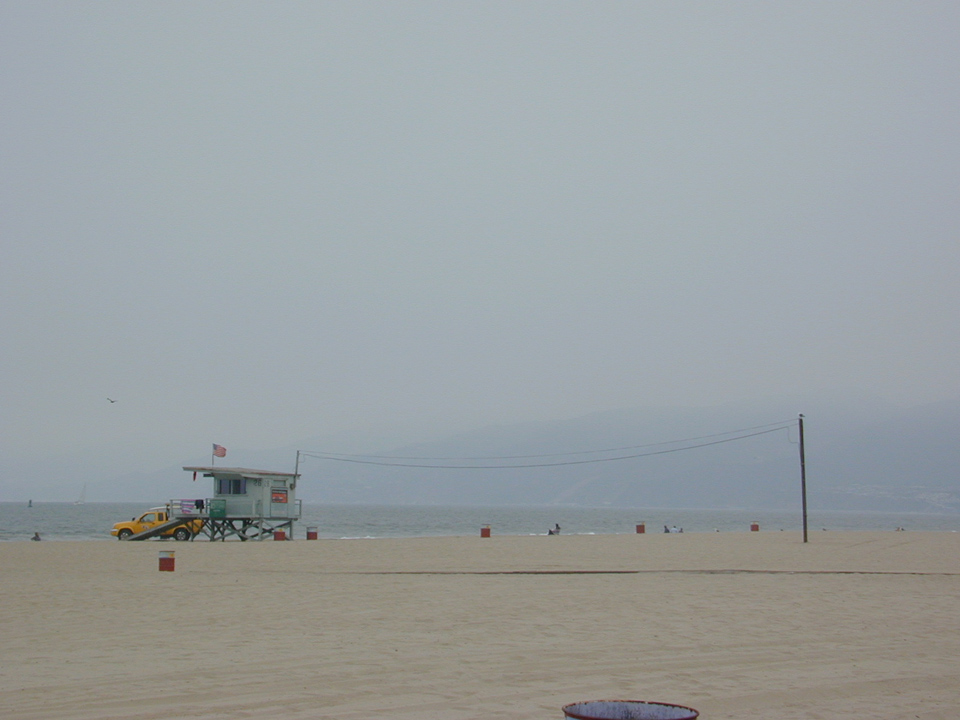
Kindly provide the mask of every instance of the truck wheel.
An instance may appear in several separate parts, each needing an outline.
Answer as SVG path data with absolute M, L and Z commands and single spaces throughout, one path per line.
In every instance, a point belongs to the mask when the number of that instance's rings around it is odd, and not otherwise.
M 188 541 L 191 537 L 191 533 L 188 529 L 184 527 L 180 527 L 175 530 L 173 535 L 176 541 Z
M 134 533 L 130 529 L 124 528 L 119 531 L 117 536 L 119 540 L 124 540 L 131 536 Z

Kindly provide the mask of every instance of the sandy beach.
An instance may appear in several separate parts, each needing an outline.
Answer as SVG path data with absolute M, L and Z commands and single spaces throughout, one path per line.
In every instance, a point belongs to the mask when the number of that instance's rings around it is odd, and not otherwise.
M 1 716 L 25 720 L 208 718 L 561 718 L 563 704 L 610 697 L 692 705 L 706 719 L 835 717 L 954 719 L 960 712 L 960 533 L 814 533 L 806 545 L 796 533 L 775 532 L 532 537 L 490 537 L 230 543 L 9 542 L 1 544 L 3 656 L 0 695 Z M 176 572 L 158 572 L 160 551 L 175 550 Z

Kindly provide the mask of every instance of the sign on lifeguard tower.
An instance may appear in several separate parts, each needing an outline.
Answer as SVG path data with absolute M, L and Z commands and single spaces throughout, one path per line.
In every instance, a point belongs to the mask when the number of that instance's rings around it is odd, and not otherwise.
M 236 536 L 241 540 L 262 539 L 284 530 L 287 537 L 293 537 L 293 523 L 301 517 L 301 503 L 295 496 L 298 474 L 294 473 L 214 466 L 185 466 L 183 470 L 213 479 L 213 494 L 208 500 L 194 503 L 194 508 L 184 514 L 193 518 L 202 517 L 205 521 L 202 531 L 213 540 L 225 540 L 227 536 Z

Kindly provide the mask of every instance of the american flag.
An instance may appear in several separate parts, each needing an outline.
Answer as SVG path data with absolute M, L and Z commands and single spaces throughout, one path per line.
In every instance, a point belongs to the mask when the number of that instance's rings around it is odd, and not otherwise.
M 222 446 L 217 444 L 213 444 L 213 455 L 217 457 L 225 457 L 226 453 L 226 448 Z

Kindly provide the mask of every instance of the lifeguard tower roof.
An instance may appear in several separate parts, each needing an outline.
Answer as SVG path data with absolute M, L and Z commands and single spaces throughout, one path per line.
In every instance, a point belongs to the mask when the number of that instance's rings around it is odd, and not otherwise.
M 234 467 L 210 466 L 184 466 L 183 470 L 190 472 L 201 473 L 207 476 L 215 477 L 220 476 L 261 477 L 261 478 L 270 477 L 298 478 L 299 474 L 287 472 L 273 471 Z

